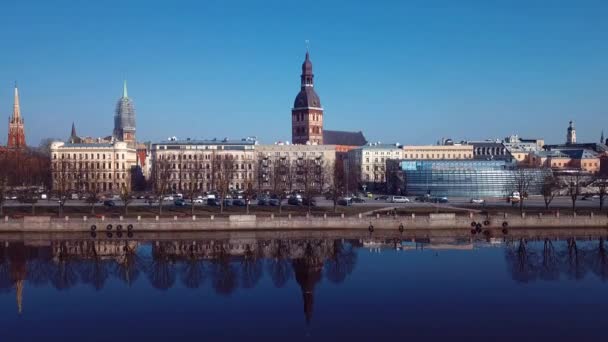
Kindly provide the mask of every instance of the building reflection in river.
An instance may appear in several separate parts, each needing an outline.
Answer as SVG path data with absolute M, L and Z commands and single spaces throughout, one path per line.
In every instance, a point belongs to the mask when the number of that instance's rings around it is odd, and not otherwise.
M 27 281 L 34 286 L 51 286 L 58 290 L 67 290 L 79 284 L 86 284 L 100 291 L 111 277 L 118 279 L 129 286 L 143 274 L 154 288 L 165 291 L 177 285 L 178 278 L 183 286 L 194 289 L 200 287 L 208 278 L 216 294 L 229 295 L 239 288 L 246 289 L 254 288 L 263 276 L 265 269 L 276 288 L 284 287 L 294 276 L 302 292 L 306 320 L 310 321 L 312 317 L 315 285 L 326 275 L 329 281 L 341 283 L 353 271 L 356 261 L 355 241 L 311 239 L 293 240 L 262 240 L 235 239 L 229 240 L 171 241 L 151 241 L 150 253 L 144 253 L 140 247 L 149 244 L 132 241 L 108 240 L 53 241 L 45 243 L 2 242 L 0 248 L 0 291 L 16 291 L 18 310 L 22 310 L 23 282 Z
M 269 277 L 276 288 L 283 288 L 294 278 L 301 291 L 305 321 L 310 322 L 313 318 L 315 290 L 322 279 L 338 284 L 344 282 L 354 271 L 357 261 L 357 250 L 362 248 L 399 250 L 408 253 L 426 249 L 456 249 L 464 252 L 488 243 L 478 241 L 473 244 L 471 240 L 425 240 L 411 241 L 372 239 L 363 240 L 323 239 L 235 239 L 160 241 L 144 242 L 120 240 L 74 240 L 39 242 L 0 242 L 0 292 L 15 291 L 18 313 L 22 312 L 25 281 L 33 287 L 51 286 L 58 290 L 67 290 L 79 284 L 84 284 L 101 291 L 110 279 L 117 279 L 128 286 L 143 277 L 153 288 L 164 291 L 180 285 L 194 290 L 208 282 L 217 294 L 228 296 L 238 289 L 254 289 L 264 276 Z M 520 239 L 505 241 L 489 241 L 489 245 L 504 247 L 506 265 L 513 280 L 524 283 L 539 280 L 552 281 L 564 276 L 578 281 L 591 272 L 604 281 L 608 279 L 608 256 L 604 240 L 577 240 L 572 238 L 559 240 L 543 239 L 531 241 Z

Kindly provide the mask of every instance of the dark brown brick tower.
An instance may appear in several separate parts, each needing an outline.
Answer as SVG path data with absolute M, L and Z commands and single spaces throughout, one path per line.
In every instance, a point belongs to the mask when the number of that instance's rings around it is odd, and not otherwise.
M 301 89 L 296 97 L 292 111 L 292 143 L 297 144 L 323 144 L 323 110 L 319 98 L 314 89 L 312 65 L 307 50 L 305 60 L 302 66 L 301 83 Z

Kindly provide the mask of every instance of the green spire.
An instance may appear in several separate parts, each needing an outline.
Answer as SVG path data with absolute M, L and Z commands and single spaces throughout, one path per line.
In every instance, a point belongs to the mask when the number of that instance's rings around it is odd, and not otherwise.
M 124 80 L 123 89 L 123 98 L 128 98 L 127 86 L 127 82 L 128 81 Z

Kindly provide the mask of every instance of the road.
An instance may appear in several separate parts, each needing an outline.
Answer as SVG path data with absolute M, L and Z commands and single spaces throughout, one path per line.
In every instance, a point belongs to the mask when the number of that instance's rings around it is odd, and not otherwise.
M 365 203 L 359 203 L 353 204 L 353 206 L 376 207 L 381 208 L 385 207 L 408 208 L 408 207 L 415 208 L 457 208 L 462 207 L 483 209 L 486 206 L 510 208 L 511 204 L 506 202 L 504 198 L 485 198 L 486 204 L 471 204 L 469 198 L 450 198 L 449 203 L 441 204 L 412 202 L 408 203 L 392 203 L 382 200 L 367 199 Z M 549 206 L 554 209 L 559 208 L 571 208 L 572 204 L 570 197 L 556 197 Z M 545 207 L 544 199 L 540 196 L 535 196 L 525 200 L 525 207 L 538 209 Z M 576 204 L 577 208 L 599 208 L 599 199 L 595 198 L 586 200 L 577 200 Z M 65 203 L 67 207 L 87 207 L 91 205 L 82 200 L 69 200 Z M 57 200 L 41 200 L 35 205 L 38 207 L 58 207 Z M 128 205 L 131 207 L 148 207 L 149 205 L 146 200 L 140 199 L 135 199 Z M 5 207 L 28 206 L 31 204 L 21 203 L 15 200 L 6 200 Z M 324 207 L 330 207 L 334 205 L 332 201 L 319 198 L 317 201 L 317 206 Z M 169 201 L 164 201 L 162 206 L 174 206 L 173 202 Z M 115 200 L 116 206 L 121 206 L 123 201 Z M 102 207 L 103 203 L 98 203 L 95 207 Z M 252 206 L 256 206 L 257 202 L 252 200 Z M 285 200 L 283 205 L 288 205 Z M 203 206 L 201 203 L 195 206 Z

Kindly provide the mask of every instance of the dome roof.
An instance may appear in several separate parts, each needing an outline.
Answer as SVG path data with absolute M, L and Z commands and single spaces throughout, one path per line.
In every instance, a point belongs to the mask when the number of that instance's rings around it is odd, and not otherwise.
M 313 87 L 302 87 L 302 88 L 296 97 L 294 103 L 294 108 L 309 107 L 317 107 L 320 109 L 321 105 L 319 97 L 315 91 Z

